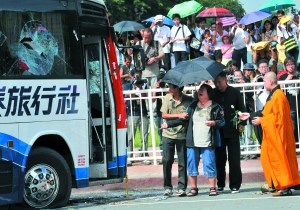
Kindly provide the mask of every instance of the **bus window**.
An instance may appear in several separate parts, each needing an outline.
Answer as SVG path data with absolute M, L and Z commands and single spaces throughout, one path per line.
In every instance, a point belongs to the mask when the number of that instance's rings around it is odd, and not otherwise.
M 76 12 L 67 12 L 62 10 L 60 11 L 39 12 L 17 11 L 0 11 L 0 57 L 1 55 L 0 64 L 1 68 L 0 72 L 0 76 L 20 76 L 24 75 L 39 76 L 49 76 L 54 77 L 76 75 L 84 75 L 82 65 L 81 48 L 81 44 L 77 34 Z

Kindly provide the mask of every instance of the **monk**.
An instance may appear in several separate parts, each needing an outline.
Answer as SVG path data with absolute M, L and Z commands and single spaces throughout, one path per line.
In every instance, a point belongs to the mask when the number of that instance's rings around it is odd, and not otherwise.
M 291 116 L 286 113 L 290 113 L 290 105 L 284 93 L 280 88 L 277 82 L 276 74 L 273 72 L 267 72 L 264 77 L 264 85 L 266 90 L 271 92 L 262 111 L 262 117 L 255 117 L 251 120 L 253 125 L 261 125 L 263 132 L 263 138 L 261 146 L 261 162 L 263 169 L 265 178 L 270 189 L 275 187 L 275 191 L 272 196 L 277 196 L 292 195 L 290 188 L 300 184 L 300 177 L 298 171 L 298 165 L 296 155 L 296 147 Z M 240 113 L 240 119 L 245 120 L 250 117 L 250 113 Z

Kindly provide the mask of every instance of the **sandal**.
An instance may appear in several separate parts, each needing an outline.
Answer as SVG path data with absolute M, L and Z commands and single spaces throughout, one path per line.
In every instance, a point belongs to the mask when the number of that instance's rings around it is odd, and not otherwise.
M 214 196 L 218 195 L 218 193 L 215 187 L 211 187 L 210 189 L 209 196 Z
M 187 194 L 188 197 L 190 197 L 198 195 L 198 188 L 191 188 L 189 192 Z
M 291 196 L 292 195 L 292 191 L 289 189 L 285 189 L 283 190 L 279 190 L 271 194 L 274 196 Z

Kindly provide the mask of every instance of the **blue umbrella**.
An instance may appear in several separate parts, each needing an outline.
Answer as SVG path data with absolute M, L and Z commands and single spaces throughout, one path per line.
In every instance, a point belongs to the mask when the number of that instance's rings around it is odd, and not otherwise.
M 165 16 L 164 16 L 163 20 L 163 24 L 166 25 L 170 26 L 174 26 L 174 22 L 169 18 Z M 142 21 L 143 22 L 148 23 L 146 24 L 150 24 L 154 21 L 154 17 L 154 16 L 147 19 Z
M 243 17 L 241 19 L 239 22 L 240 24 L 247 25 L 260 21 L 266 18 L 271 16 L 272 14 L 267 12 L 261 11 L 253 11 L 255 12 L 251 12 L 247 14 Z

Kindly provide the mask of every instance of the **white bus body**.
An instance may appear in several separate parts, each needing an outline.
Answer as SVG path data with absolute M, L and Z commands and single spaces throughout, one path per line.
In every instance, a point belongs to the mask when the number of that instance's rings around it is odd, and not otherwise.
M 113 39 L 114 33 L 108 22 L 106 8 L 103 1 L 97 0 L 21 0 L 0 0 L 0 180 L 0 205 L 22 202 L 34 208 L 49 208 L 63 206 L 68 202 L 72 187 L 87 187 L 93 185 L 121 182 L 126 174 L 126 158 L 127 138 L 125 106 L 120 79 L 117 70 L 117 63 Z

